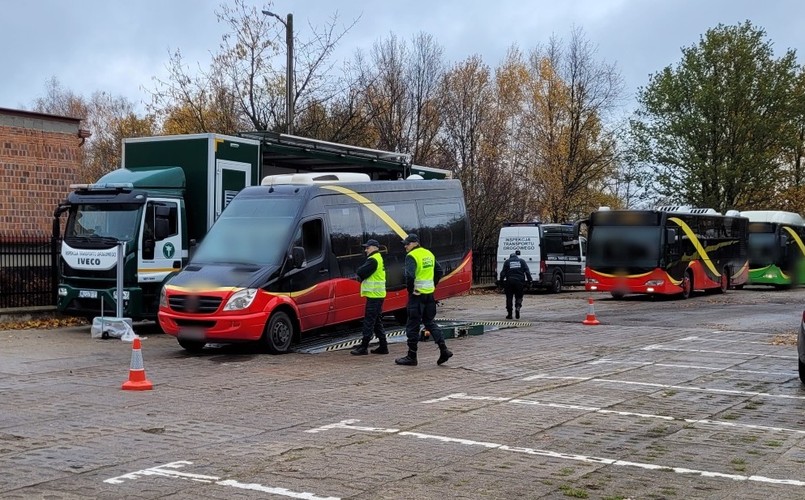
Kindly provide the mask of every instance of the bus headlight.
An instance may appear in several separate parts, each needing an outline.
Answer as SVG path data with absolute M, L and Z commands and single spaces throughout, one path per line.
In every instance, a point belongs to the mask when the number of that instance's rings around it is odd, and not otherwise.
M 587 284 L 598 284 L 598 280 L 594 278 L 587 278 L 586 281 Z
M 159 306 L 160 307 L 168 307 L 168 303 L 165 286 L 164 288 L 163 286 L 160 291 Z
M 660 279 L 656 279 L 654 280 L 650 280 L 646 281 L 644 285 L 647 286 L 651 287 L 656 286 L 660 286 L 664 285 L 664 280 Z
M 248 289 L 243 289 L 236 292 L 231 296 L 224 307 L 224 311 L 242 310 L 248 308 L 252 303 L 257 294 L 257 289 L 250 288 Z

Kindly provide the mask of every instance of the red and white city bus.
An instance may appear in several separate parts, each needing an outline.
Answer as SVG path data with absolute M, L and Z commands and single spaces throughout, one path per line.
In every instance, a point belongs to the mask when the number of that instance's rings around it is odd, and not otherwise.
M 731 213 L 723 215 L 714 210 L 675 206 L 661 207 L 656 210 L 600 210 L 593 212 L 587 221 L 588 229 L 587 241 L 586 290 L 610 292 L 616 299 L 628 294 L 678 295 L 682 298 L 688 298 L 693 290 L 710 290 L 723 293 L 729 288 L 744 285 L 748 278 L 748 219 Z

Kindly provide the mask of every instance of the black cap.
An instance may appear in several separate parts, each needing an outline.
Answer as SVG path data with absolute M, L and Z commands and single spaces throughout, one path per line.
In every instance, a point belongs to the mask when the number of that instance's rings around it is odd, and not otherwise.
M 521 254 L 520 250 L 516 250 L 515 253 L 517 255 L 521 255 Z
M 412 233 L 407 235 L 407 236 L 402 242 L 403 245 L 407 245 L 407 244 L 415 242 L 419 243 L 419 237 L 415 234 Z
M 380 245 L 378 241 L 374 239 L 371 239 L 362 244 L 362 247 L 367 248 L 365 247 L 373 246 L 379 248 L 380 248 Z

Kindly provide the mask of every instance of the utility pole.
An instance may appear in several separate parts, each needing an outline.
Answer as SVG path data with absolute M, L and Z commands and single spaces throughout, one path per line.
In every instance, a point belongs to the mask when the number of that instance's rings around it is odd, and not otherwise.
M 266 10 L 262 10 L 262 14 L 274 17 L 284 25 L 286 30 L 286 48 L 287 52 L 286 73 L 286 108 L 287 132 L 289 135 L 293 133 L 294 107 L 293 84 L 294 86 L 293 77 L 294 73 L 293 66 L 293 14 L 289 13 L 285 21 L 273 12 Z

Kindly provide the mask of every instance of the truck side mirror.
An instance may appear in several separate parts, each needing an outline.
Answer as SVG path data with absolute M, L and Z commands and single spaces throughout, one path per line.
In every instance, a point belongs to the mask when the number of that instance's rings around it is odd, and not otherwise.
M 294 268 L 301 268 L 305 261 L 305 251 L 303 247 L 299 247 L 295 246 L 296 247 L 292 247 L 291 254 L 291 260 L 293 264 Z

